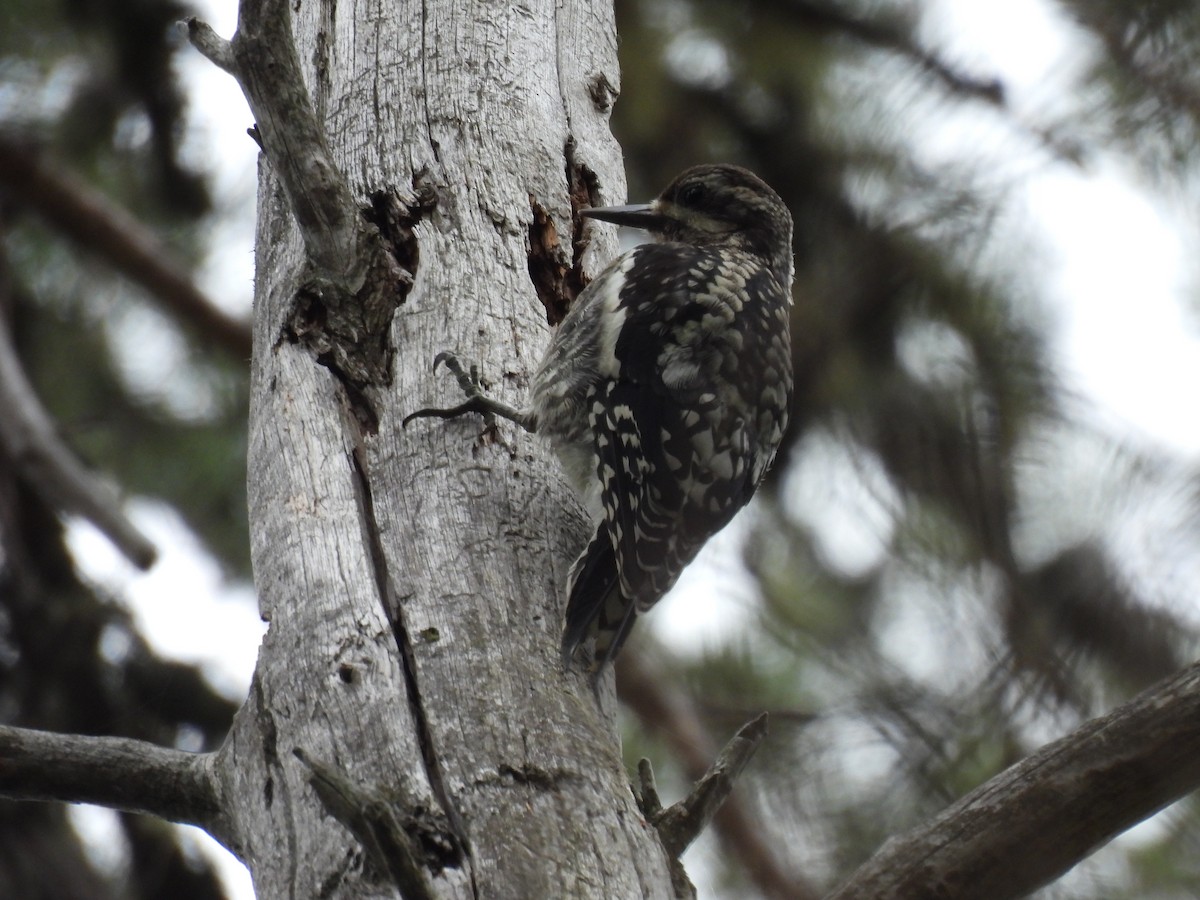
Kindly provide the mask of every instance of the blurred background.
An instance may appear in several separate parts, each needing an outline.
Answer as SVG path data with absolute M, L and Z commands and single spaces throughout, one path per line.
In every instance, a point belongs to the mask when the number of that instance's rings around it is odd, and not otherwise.
M 820 896 L 893 834 L 918 823 L 1040 745 L 1121 702 L 1196 657 L 1200 560 L 1196 215 L 1200 153 L 1200 6 L 1181 0 L 863 0 L 617 0 L 623 91 L 613 114 L 635 200 L 649 198 L 687 164 L 721 160 L 746 164 L 777 189 L 796 215 L 795 427 L 765 491 L 708 549 L 630 643 L 618 671 L 629 761 L 650 756 L 669 802 L 745 720 L 766 708 L 772 731 L 721 820 L 684 859 L 702 898 Z M 195 750 L 217 747 L 247 686 L 261 632 L 250 585 L 244 494 L 245 425 L 255 177 L 250 115 L 234 82 L 191 51 L 173 23 L 196 12 L 227 37 L 236 26 L 233 0 L 0 0 L 0 351 L 15 354 L 66 445 L 128 498 L 124 511 L 160 548 L 160 562 L 141 574 L 88 523 L 57 515 L 0 454 L 0 721 L 43 729 L 130 736 Z M 196 830 L 89 808 L 0 803 L 0 898 L 247 898 L 246 873 Z M 1200 821 L 1190 798 L 1119 838 L 1039 897 L 1184 898 L 1200 895 Z

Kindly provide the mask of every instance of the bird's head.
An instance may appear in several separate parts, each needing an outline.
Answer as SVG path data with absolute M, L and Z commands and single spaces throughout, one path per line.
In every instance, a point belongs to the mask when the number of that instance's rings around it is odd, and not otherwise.
M 699 165 L 682 172 L 652 203 L 581 210 L 581 215 L 649 231 L 661 241 L 701 246 L 732 247 L 761 256 L 788 285 L 792 268 L 792 218 L 786 206 L 772 188 L 748 170 L 730 164 Z

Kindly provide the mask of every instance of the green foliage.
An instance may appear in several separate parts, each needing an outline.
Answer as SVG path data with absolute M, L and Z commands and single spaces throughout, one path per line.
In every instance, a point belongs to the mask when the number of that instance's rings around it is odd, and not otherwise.
M 1049 10 L 1086 64 L 1060 97 L 1010 98 L 997 72 L 959 66 L 952 54 L 928 43 L 925 4 L 678 0 L 623 0 L 618 6 L 624 88 L 613 122 L 627 155 L 632 197 L 646 197 L 684 165 L 719 158 L 746 164 L 779 190 L 797 218 L 794 333 L 797 386 L 795 444 L 776 476 L 745 556 L 762 598 L 758 623 L 729 646 L 673 663 L 716 737 L 763 708 L 781 711 L 783 726 L 755 762 L 750 804 L 781 858 L 820 885 L 838 882 L 894 832 L 917 824 L 1043 743 L 1162 677 L 1195 654 L 1198 632 L 1180 587 L 1200 549 L 1194 527 L 1194 460 L 1174 459 L 1105 425 L 1067 389 L 1047 335 L 1061 301 L 1044 275 L 1054 264 L 1014 197 L 1046 170 L 1085 172 L 1083 162 L 1102 158 L 1157 177 L 1176 191 L 1195 177 L 1200 15 L 1191 3 L 1062 3 Z M 1118 842 L 1045 894 L 1059 897 L 1185 896 L 1194 880 L 1195 804 L 1172 811 L 1171 835 L 1139 845 Z M 1122 534 L 1147 530 L 1176 503 L 1191 510 L 1157 529 L 1169 568 L 1146 565 Z M 734 872 L 739 853 L 724 841 Z

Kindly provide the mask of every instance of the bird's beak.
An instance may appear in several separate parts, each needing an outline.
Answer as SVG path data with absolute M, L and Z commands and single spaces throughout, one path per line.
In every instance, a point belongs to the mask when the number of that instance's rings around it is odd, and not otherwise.
M 666 220 L 665 216 L 658 212 L 652 204 L 635 204 L 629 205 L 593 208 L 581 210 L 580 215 L 620 225 L 648 230 L 659 230 Z

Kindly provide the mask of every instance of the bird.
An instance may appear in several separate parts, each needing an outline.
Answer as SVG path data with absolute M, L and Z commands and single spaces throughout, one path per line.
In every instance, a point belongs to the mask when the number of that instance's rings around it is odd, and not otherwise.
M 579 661 L 595 674 L 616 657 L 637 618 L 655 604 L 674 584 L 705 543 L 749 501 L 771 465 L 788 426 L 793 390 L 790 318 L 793 273 L 791 213 L 775 191 L 750 171 L 732 164 L 704 164 L 682 171 L 651 203 L 582 209 L 582 217 L 646 230 L 655 240 L 634 247 L 610 263 L 577 297 L 553 335 L 520 409 L 485 395 L 475 366 L 468 372 L 452 352 L 439 353 L 433 367 L 445 362 L 468 397 L 458 407 L 421 409 L 404 418 L 403 425 L 422 417 L 452 418 L 471 412 L 504 418 L 548 439 L 595 524 L 595 532 L 569 572 L 561 655 L 565 667 Z

